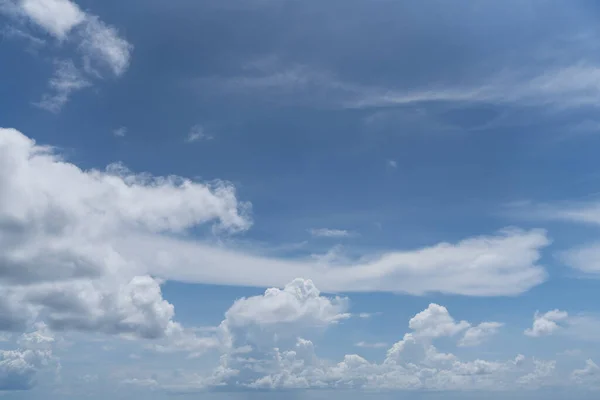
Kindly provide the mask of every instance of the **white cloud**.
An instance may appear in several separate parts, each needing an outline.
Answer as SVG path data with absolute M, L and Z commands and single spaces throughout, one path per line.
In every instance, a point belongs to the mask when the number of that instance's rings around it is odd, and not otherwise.
M 521 231 L 517 229 L 503 230 L 496 235 L 470 238 L 454 244 L 445 243 L 412 251 L 389 252 L 354 263 L 328 265 L 321 262 L 279 259 L 259 256 L 230 249 L 212 247 L 198 243 L 164 238 L 130 237 L 119 243 L 127 257 L 133 257 L 151 268 L 151 273 L 170 279 L 190 282 L 258 286 L 282 286 L 296 277 L 309 277 L 326 292 L 358 292 L 381 291 L 421 295 L 432 292 L 439 292 L 479 296 L 519 294 L 544 281 L 546 276 L 544 269 L 537 264 L 541 249 L 550 243 L 542 230 Z M 205 268 L 199 270 L 190 260 L 203 259 Z
M 388 166 L 395 169 L 396 167 L 397 169 L 397 162 L 394 160 L 388 160 L 387 163 Z
M 519 104 L 531 106 L 550 106 L 561 108 L 598 105 L 597 99 L 600 92 L 600 68 L 592 63 L 580 62 L 553 66 L 542 70 L 534 71 L 507 67 L 467 84 L 457 84 L 453 82 L 438 82 L 422 87 L 411 86 L 406 84 L 401 87 L 382 87 L 346 81 L 328 71 L 324 71 L 309 65 L 286 64 L 273 57 L 247 64 L 239 76 L 214 77 L 197 81 L 204 91 L 211 89 L 228 93 L 234 92 L 243 95 L 250 95 L 254 99 L 261 94 L 270 97 L 279 96 L 280 101 L 307 104 L 314 106 L 349 108 L 379 108 L 431 102 L 463 102 L 476 103 Z
M 113 135 L 117 137 L 122 137 L 126 136 L 127 132 L 127 128 L 123 126 L 118 128 L 113 131 Z
M 0 222 L 0 330 L 21 331 L 34 321 L 45 321 L 52 329 L 88 331 L 160 339 L 157 350 L 201 353 L 219 344 L 209 335 L 197 335 L 182 328 L 174 320 L 174 308 L 162 298 L 158 277 L 193 282 L 282 287 L 294 281 L 282 290 L 270 290 L 261 298 L 240 300 L 228 314 L 229 324 L 244 326 L 242 322 L 251 316 L 268 321 L 280 312 L 290 318 L 287 325 L 337 321 L 346 315 L 344 300 L 323 298 L 307 280 L 293 281 L 296 277 L 310 277 L 330 291 L 385 291 L 421 294 L 433 291 L 482 295 L 519 293 L 544 280 L 544 270 L 536 265 L 540 248 L 549 243 L 542 231 L 505 231 L 496 236 L 470 239 L 454 245 L 444 244 L 415 251 L 387 253 L 369 262 L 339 267 L 304 261 L 293 261 L 254 255 L 186 238 L 187 230 L 201 224 L 212 224 L 217 231 L 231 232 L 244 231 L 251 226 L 246 204 L 238 201 L 233 186 L 223 182 L 203 184 L 177 177 L 154 177 L 148 174 L 135 174 L 116 164 L 103 171 L 84 171 L 62 159 L 54 148 L 39 145 L 15 130 L 1 129 L 0 135 Z M 311 313 L 314 308 L 320 311 L 318 320 Z
M 525 330 L 525 335 L 533 337 L 537 337 L 550 335 L 562 328 L 558 323 L 564 321 L 568 318 L 568 313 L 563 311 L 557 310 L 553 310 L 541 315 L 539 312 L 536 312 L 534 316 L 534 320 L 532 328 Z
M 584 273 L 594 275 L 600 274 L 600 243 L 591 243 L 581 246 L 572 248 L 560 254 L 560 259 L 569 267 Z
M 37 105 L 40 107 L 52 112 L 58 112 L 68 101 L 72 93 L 83 89 L 92 85 L 75 66 L 71 60 L 55 61 L 55 70 L 54 75 L 49 82 L 50 94 L 45 94 L 42 99 Z
M 592 359 L 587 359 L 584 368 L 574 370 L 571 375 L 571 379 L 576 383 L 581 384 L 589 384 L 596 385 L 600 384 L 600 368 Z
M 206 133 L 204 128 L 200 125 L 194 125 L 190 130 L 186 139 L 186 141 L 190 143 L 205 140 L 210 140 L 214 137 Z
M 296 335 L 302 330 L 306 335 L 310 333 L 296 316 L 298 312 L 291 312 L 294 325 L 287 325 L 287 333 L 295 340 L 283 341 L 272 335 L 273 331 L 251 328 L 257 324 L 264 326 L 265 317 L 263 311 L 271 296 L 256 296 L 257 301 L 247 304 L 254 311 L 245 313 L 244 322 L 233 335 L 235 345 L 245 344 L 243 351 L 234 345 L 220 360 L 220 364 L 211 375 L 203 376 L 188 372 L 188 376 L 174 380 L 166 375 L 153 377 L 153 387 L 182 391 L 204 390 L 217 387 L 221 390 L 238 390 L 243 388 L 266 389 L 347 389 L 370 390 L 511 390 L 518 386 L 526 388 L 533 388 L 557 383 L 553 374 L 555 362 L 532 360 L 520 355 L 510 360 L 502 361 L 478 359 L 463 361 L 453 354 L 439 352 L 432 342 L 436 338 L 455 335 L 470 324 L 454 322 L 444 307 L 433 305 L 411 319 L 412 331 L 388 350 L 385 360 L 381 363 L 374 363 L 354 354 L 348 354 L 337 364 L 318 357 L 313 341 Z M 267 307 L 269 325 L 276 324 L 279 333 L 290 321 L 287 313 L 279 306 L 280 300 L 275 296 L 275 307 Z M 308 325 L 316 327 L 329 325 L 330 318 L 323 318 L 320 308 L 311 306 L 304 310 L 302 320 L 306 321 L 306 313 L 313 314 Z M 385 347 L 383 343 L 371 344 L 360 341 L 359 347 Z M 227 314 L 238 308 L 234 305 Z M 228 323 L 228 315 L 222 325 Z M 296 303 L 298 299 L 291 299 L 292 303 Z M 325 303 L 330 300 L 320 298 Z M 144 381 L 140 375 L 137 380 Z
M 360 341 L 355 344 L 356 347 L 367 348 L 372 348 L 376 349 L 380 348 L 384 348 L 388 347 L 388 344 L 384 342 L 368 342 Z
M 29 389 L 35 385 L 35 378 L 39 370 L 50 365 L 55 359 L 53 355 L 51 346 L 54 341 L 54 337 L 48 332 L 44 326 L 41 326 L 39 331 L 25 333 L 18 339 L 19 348 L 14 350 L 0 350 L 0 391 L 25 390 Z
M 39 105 L 49 111 L 58 112 L 69 99 L 69 95 L 74 91 L 82 89 L 91 85 L 93 80 L 102 78 L 102 70 L 107 69 L 115 76 L 119 77 L 126 71 L 130 63 L 133 45 L 120 36 L 116 28 L 105 23 L 96 16 L 82 11 L 77 4 L 69 0 L 9 0 L 0 6 L 0 11 L 13 19 L 16 23 L 25 18 L 59 40 L 69 40 L 76 44 L 82 55 L 82 63 L 85 74 L 77 69 L 72 61 L 63 61 L 58 63 L 54 76 L 49 83 L 52 93 L 45 95 Z M 3 30 L 14 36 L 25 37 L 39 45 L 45 42 L 15 28 L 10 26 Z
M 4 294 L 0 299 L 0 330 L 21 330 L 34 320 L 45 321 L 53 330 L 79 330 L 151 338 L 170 338 L 181 341 L 181 328 L 173 319 L 173 306 L 163 299 L 158 280 L 150 276 L 145 265 L 123 257 L 116 246 L 123 236 L 136 235 L 159 236 L 164 233 L 180 233 L 197 224 L 215 222 L 218 229 L 232 231 L 248 229 L 250 222 L 243 213 L 244 206 L 238 202 L 232 187 L 224 182 L 206 185 L 175 177 L 164 178 L 133 174 L 120 165 L 111 166 L 107 171 L 84 171 L 62 160 L 53 148 L 38 145 L 14 129 L 0 129 L 0 186 L 4 188 L 0 195 L 0 290 Z
M 339 238 L 349 237 L 353 235 L 353 233 L 347 230 L 334 229 L 324 228 L 319 228 L 317 229 L 310 229 L 309 232 L 313 237 Z
M 463 337 L 459 342 L 459 346 L 467 347 L 479 345 L 491 336 L 495 335 L 498 331 L 504 324 L 496 322 L 484 322 L 478 325 L 470 327 L 465 333 Z
M 427 309 L 414 316 L 409 322 L 409 327 L 413 330 L 415 335 L 419 337 L 435 338 L 445 336 L 452 336 L 469 328 L 470 324 L 465 321 L 456 322 L 450 315 L 448 311 L 445 307 L 431 303 Z
M 117 29 L 106 24 L 97 17 L 88 15 L 80 33 L 81 37 L 80 47 L 86 59 L 93 61 L 98 64 L 109 68 L 115 76 L 121 76 L 129 66 L 131 54 L 134 46 L 118 35 Z
M 71 31 L 75 27 L 82 23 L 86 17 L 85 13 L 73 2 L 68 0 L 20 0 L 19 5 L 23 13 L 35 23 L 57 38 L 64 39 Z

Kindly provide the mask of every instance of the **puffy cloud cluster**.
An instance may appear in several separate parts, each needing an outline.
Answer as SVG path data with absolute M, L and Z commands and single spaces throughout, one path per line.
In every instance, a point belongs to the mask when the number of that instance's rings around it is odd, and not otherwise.
M 49 83 L 50 92 L 43 96 L 38 105 L 53 112 L 59 111 L 68 100 L 71 94 L 86 87 L 90 86 L 93 79 L 101 78 L 105 70 L 117 77 L 122 75 L 127 69 L 130 63 L 133 46 L 120 36 L 116 28 L 106 24 L 97 17 L 84 11 L 74 2 L 70 0 L 5 0 L 0 5 L 0 11 L 12 17 L 16 23 L 31 25 L 62 42 L 69 42 L 76 43 L 76 49 L 81 55 L 81 68 L 77 67 L 71 59 L 57 61 L 54 74 Z
M 452 337 L 462 333 L 461 343 L 476 344 L 496 331 L 502 324 L 491 322 L 485 322 L 475 326 L 465 321 L 455 321 L 444 306 L 433 304 L 409 320 L 410 332 L 388 350 L 385 360 L 381 363 L 373 363 L 356 354 L 347 355 L 337 364 L 317 357 L 313 342 L 298 336 L 292 343 L 272 336 L 272 332 L 290 335 L 294 333 L 310 334 L 309 330 L 300 328 L 325 326 L 346 317 L 345 309 L 334 304 L 340 300 L 321 297 L 311 281 L 295 280 L 282 290 L 270 289 L 262 296 L 239 300 L 228 311 L 221 327 L 234 326 L 239 329 L 230 332 L 234 344 L 222 358 L 219 367 L 209 379 L 204 379 L 201 388 L 209 388 L 218 385 L 259 389 L 292 389 L 325 388 L 409 390 L 416 389 L 441 390 L 494 390 L 514 388 L 514 381 L 526 387 L 546 384 L 553 371 L 552 364 L 528 359 L 520 355 L 508 361 L 491 361 L 483 360 L 461 361 L 455 354 L 439 352 L 432 342 L 440 337 Z M 262 330 L 251 331 L 252 326 L 261 326 Z
M 36 374 L 40 369 L 49 365 L 54 361 L 52 350 L 52 345 L 55 339 L 43 324 L 37 331 L 22 334 L 18 339 L 19 348 L 14 350 L 0 350 L 0 391 L 13 390 L 25 390 L 31 388 L 35 383 Z

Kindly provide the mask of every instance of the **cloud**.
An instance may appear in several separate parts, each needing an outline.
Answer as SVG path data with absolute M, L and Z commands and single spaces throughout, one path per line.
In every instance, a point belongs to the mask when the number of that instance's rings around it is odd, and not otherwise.
M 230 232 L 248 229 L 250 221 L 244 213 L 245 207 L 237 201 L 232 187 L 223 181 L 207 185 L 176 177 L 154 177 L 147 174 L 133 174 L 120 165 L 113 165 L 105 171 L 84 171 L 62 160 L 54 148 L 39 145 L 14 129 L 0 129 L 0 186 L 4 188 L 0 196 L 0 290 L 4 294 L 0 299 L 0 330 L 22 330 L 34 321 L 44 321 L 52 330 L 72 330 L 149 338 L 180 338 L 182 328 L 174 320 L 174 307 L 162 298 L 159 280 L 149 275 L 146 266 L 122 256 L 116 246 L 123 236 L 177 234 L 199 224 L 213 223 L 216 230 Z
M 495 236 L 473 238 L 454 244 L 444 244 L 412 251 L 387 253 L 356 264 L 335 266 L 309 261 L 271 258 L 191 239 L 186 232 L 199 225 L 210 224 L 216 233 L 234 233 L 250 229 L 249 205 L 237 199 L 234 187 L 225 182 L 201 183 L 178 177 L 154 177 L 148 174 L 135 174 L 119 164 L 112 165 L 104 171 L 92 170 L 85 171 L 64 160 L 55 148 L 39 145 L 14 129 L 1 129 L 0 134 L 0 186 L 5 189 L 0 194 L 0 269 L 0 330 L 22 331 L 34 321 L 45 321 L 53 330 L 73 330 L 159 339 L 157 350 L 201 353 L 219 344 L 209 335 L 197 335 L 180 326 L 174 319 L 173 306 L 163 299 L 158 278 L 197 282 L 285 288 L 266 292 L 264 298 L 240 300 L 228 315 L 231 326 L 243 326 L 248 318 L 262 318 L 264 329 L 275 315 L 282 313 L 291 319 L 288 324 L 338 321 L 346 313 L 343 299 L 324 299 L 314 287 L 319 284 L 329 291 L 383 291 L 422 294 L 434 291 L 482 296 L 520 293 L 545 279 L 544 269 L 536 264 L 540 249 L 549 242 L 543 231 L 506 230 Z M 320 320 L 314 320 L 313 309 L 321 311 Z
M 397 169 L 397 162 L 394 160 L 388 160 L 387 163 L 388 166 L 395 169 L 396 167 Z
M 452 336 L 468 328 L 471 325 L 465 321 L 456 322 L 450 315 L 445 307 L 432 303 L 427 309 L 414 316 L 409 322 L 409 327 L 414 331 L 416 336 L 431 338 L 435 338 L 445 336 Z
M 69 60 L 55 61 L 55 70 L 54 75 L 49 82 L 49 87 L 52 92 L 51 94 L 45 94 L 40 102 L 36 103 L 39 107 L 55 113 L 61 110 L 63 106 L 67 103 L 72 93 L 83 89 L 87 87 L 91 86 L 91 82 L 87 80 L 84 76 L 75 66 L 72 61 Z
M 600 383 L 600 368 L 593 360 L 589 359 L 585 362 L 585 367 L 581 369 L 577 369 L 572 372 L 571 376 L 571 380 L 578 384 L 590 384 L 596 386 Z
M 532 328 L 528 328 L 524 333 L 528 336 L 533 337 L 537 337 L 550 335 L 562 328 L 558 323 L 564 321 L 568 318 L 568 313 L 556 309 L 543 314 L 536 312 L 534 316 L 534 320 Z
M 372 349 L 384 348 L 388 347 L 388 344 L 384 342 L 373 342 L 373 343 L 361 341 L 355 344 L 356 347 L 367 348 L 374 348 Z
M 31 21 L 45 30 L 52 35 L 62 40 L 66 38 L 73 28 L 84 22 L 86 15 L 76 4 L 68 0 L 21 0 L 19 4 L 24 15 L 31 19 Z
M 87 62 L 93 61 L 101 66 L 105 66 L 116 76 L 121 76 L 129 66 L 131 53 L 133 49 L 132 45 L 124 39 L 119 36 L 118 32 L 115 28 L 104 23 L 97 16 L 87 16 L 85 24 L 80 33 L 81 39 L 80 48 Z
M 196 142 L 204 140 L 210 140 L 214 137 L 210 135 L 205 132 L 204 128 L 200 125 L 194 125 L 190 130 L 186 139 L 187 142 L 190 143 Z
M 470 327 L 465 333 L 463 337 L 459 342 L 459 346 L 466 347 L 476 346 L 480 344 L 484 341 L 491 336 L 495 335 L 498 331 L 504 324 L 496 322 L 484 322 L 478 325 Z
M 584 273 L 594 275 L 600 274 L 600 243 L 590 243 L 582 246 L 572 248 L 559 254 L 559 258 L 569 267 Z
M 103 71 L 107 70 L 116 77 L 120 77 L 129 67 L 133 45 L 120 36 L 116 28 L 105 23 L 96 16 L 82 11 L 77 4 L 69 0 L 26 0 L 14 1 L 10 0 L 0 8 L 0 11 L 13 19 L 16 24 L 22 19 L 26 19 L 53 37 L 61 41 L 70 41 L 76 45 L 82 57 L 83 71 L 76 67 L 74 62 L 70 60 L 57 62 L 54 75 L 50 80 L 49 85 L 52 93 L 44 95 L 38 105 L 52 112 L 58 112 L 67 102 L 72 92 L 91 86 L 94 80 L 103 78 Z M 45 42 L 13 27 L 8 32 L 19 32 L 18 36 L 32 38 L 38 45 Z
M 269 99 L 277 96 L 279 101 L 325 108 L 373 109 L 442 102 L 453 103 L 470 103 L 517 104 L 527 106 L 554 107 L 561 109 L 584 106 L 596 107 L 600 88 L 600 68 L 595 63 L 583 61 L 555 64 L 543 69 L 534 69 L 517 66 L 507 66 L 480 77 L 471 79 L 467 85 L 457 80 L 446 82 L 435 81 L 425 86 L 416 86 L 409 84 L 380 86 L 343 79 L 332 71 L 320 69 L 312 65 L 284 62 L 275 57 L 268 57 L 262 60 L 247 63 L 237 76 L 218 76 L 197 80 L 196 84 L 204 91 L 211 90 L 217 93 L 244 95 L 255 101 L 262 96 Z
M 526 215 L 530 217 L 547 220 L 566 221 L 576 223 L 581 223 L 593 225 L 600 225 L 600 202 L 596 201 L 590 201 L 586 202 L 566 202 L 554 204 L 537 204 L 533 203 L 517 204 L 513 209 L 520 215 Z
M 533 388 L 557 383 L 553 374 L 555 361 L 532 360 L 519 355 L 512 359 L 502 361 L 477 359 L 462 361 L 455 354 L 439 352 L 432 342 L 438 338 L 453 336 L 470 326 L 467 322 L 455 322 L 444 307 L 433 304 L 410 320 L 411 331 L 389 349 L 385 358 L 381 363 L 371 362 L 356 354 L 347 354 L 337 363 L 318 357 L 313 341 L 298 334 L 312 335 L 314 331 L 303 329 L 309 326 L 313 328 L 330 326 L 337 318 L 323 318 L 320 307 L 308 307 L 304 309 L 301 319 L 296 318 L 297 312 L 291 312 L 293 325 L 288 325 L 290 316 L 279 305 L 282 301 L 274 296 L 274 308 L 267 307 L 278 312 L 269 311 L 268 324 L 285 330 L 288 341 L 283 340 L 271 330 L 253 329 L 256 325 L 265 326 L 264 303 L 272 300 L 271 296 L 255 296 L 255 301 L 246 305 L 255 309 L 251 312 L 244 312 L 244 323 L 237 325 L 239 329 L 233 334 L 235 344 L 221 358 L 218 367 L 209 375 L 201 375 L 188 371 L 174 379 L 171 375 L 153 375 L 153 387 L 170 391 L 185 392 L 216 389 L 221 391 L 226 390 L 256 389 L 265 390 L 322 389 L 389 390 L 514 390 L 516 381 L 518 387 Z M 380 348 L 386 347 L 383 343 L 372 344 L 361 342 L 356 346 Z M 226 314 L 226 318 L 220 326 L 227 325 L 231 313 L 238 308 L 235 304 Z M 326 303 L 332 299 L 323 298 L 315 292 L 314 299 L 321 298 L 320 302 Z M 148 377 L 136 376 L 136 380 L 143 381 Z M 292 286 L 296 288 L 301 281 L 296 281 Z M 292 303 L 298 302 L 293 296 Z M 328 315 L 338 315 L 334 311 Z M 313 315 L 308 320 L 306 314 Z
M 595 226 L 600 226 L 600 202 L 596 201 L 589 201 L 585 202 L 565 202 L 553 204 L 536 203 L 528 202 L 517 202 L 509 206 L 510 213 L 523 218 L 531 218 L 541 220 L 558 221 Z M 600 243 L 596 242 L 593 242 L 573 247 L 558 254 L 559 259 L 567 266 L 585 274 L 595 275 L 600 273 Z
M 282 286 L 296 277 L 309 277 L 326 292 L 360 292 L 381 291 L 419 295 L 434 292 L 439 292 L 478 296 L 519 294 L 544 281 L 546 276 L 544 269 L 537 264 L 540 249 L 550 244 L 545 232 L 540 230 L 523 231 L 516 229 L 507 229 L 494 236 L 483 236 L 466 239 L 455 244 L 442 243 L 434 246 L 410 251 L 389 252 L 354 263 L 329 265 L 319 262 L 271 258 L 231 249 L 219 248 L 196 242 L 152 237 L 129 237 L 120 243 L 124 256 L 137 258 L 141 263 L 151 267 L 151 272 L 166 279 L 202 283 L 256 286 Z M 191 260 L 203 260 L 205 268 L 201 269 L 195 268 Z
M 333 229 L 323 228 L 313 229 L 315 228 L 309 230 L 309 233 L 314 237 L 338 238 L 342 238 L 351 236 L 354 234 L 347 230 Z
M 47 366 L 55 360 L 52 351 L 52 344 L 55 338 L 46 330 L 45 326 L 41 326 L 40 330 L 22 334 L 18 341 L 20 348 L 13 350 L 0 350 L 0 391 L 27 390 L 32 388 L 35 384 L 35 378 L 39 370 Z
M 117 137 L 122 137 L 126 136 L 127 132 L 127 128 L 123 126 L 118 128 L 113 131 L 113 135 Z

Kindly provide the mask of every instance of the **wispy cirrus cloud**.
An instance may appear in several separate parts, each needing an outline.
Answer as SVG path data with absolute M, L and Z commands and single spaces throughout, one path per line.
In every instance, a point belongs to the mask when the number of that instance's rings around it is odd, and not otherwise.
M 562 109 L 583 106 L 600 106 L 597 100 L 600 95 L 600 65 L 595 62 L 584 60 L 560 64 L 554 63 L 544 68 L 522 68 L 518 66 L 507 66 L 486 76 L 475 79 L 468 83 L 438 82 L 423 86 L 412 86 L 406 83 L 399 85 L 379 86 L 343 79 L 333 72 L 302 64 L 286 64 L 274 57 L 268 57 L 263 60 L 248 63 L 238 76 L 217 76 L 199 79 L 195 82 L 203 88 L 231 94 L 259 96 L 275 96 L 289 102 L 311 104 L 317 107 L 355 109 L 373 109 L 429 103 L 465 103 L 518 104 L 526 106 L 550 106 Z
M 92 85 L 93 80 L 104 79 L 104 70 L 116 77 L 123 75 L 130 63 L 133 45 L 120 36 L 116 28 L 105 23 L 96 16 L 82 10 L 75 2 L 68 0 L 5 0 L 0 8 L 0 12 L 11 18 L 14 24 L 22 24 L 22 28 L 7 27 L 8 32 L 19 32 L 19 37 L 31 37 L 37 45 L 44 45 L 46 41 L 30 35 L 27 31 L 28 27 L 32 26 L 59 41 L 75 43 L 74 51 L 79 53 L 81 58 L 81 66 L 77 66 L 73 59 L 63 59 L 55 63 L 54 75 L 49 82 L 51 93 L 45 94 L 38 104 L 50 112 L 58 112 L 69 101 L 69 95 Z
M 312 228 L 314 229 L 309 229 L 309 233 L 314 237 L 337 238 L 344 238 L 356 235 L 351 231 L 341 229 L 319 228 Z

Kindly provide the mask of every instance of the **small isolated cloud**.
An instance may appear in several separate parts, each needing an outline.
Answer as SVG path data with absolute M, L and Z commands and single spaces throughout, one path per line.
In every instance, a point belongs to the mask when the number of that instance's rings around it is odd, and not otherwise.
M 556 309 L 543 314 L 536 312 L 534 316 L 534 320 L 532 328 L 525 329 L 525 335 L 532 337 L 538 337 L 550 335 L 561 329 L 560 322 L 565 321 L 569 317 L 567 312 Z
M 75 66 L 71 60 L 55 61 L 55 70 L 54 75 L 50 80 L 48 85 L 50 89 L 50 93 L 45 94 L 40 102 L 35 104 L 42 108 L 55 113 L 61 110 L 73 93 L 82 89 L 91 86 L 90 82 Z
M 388 347 L 388 344 L 384 342 L 372 342 L 374 343 L 361 341 L 355 344 L 356 347 L 365 348 L 374 348 L 372 349 L 384 348 Z
M 214 137 L 211 135 L 207 134 L 204 128 L 200 125 L 194 125 L 190 130 L 186 139 L 187 142 L 190 143 L 202 141 L 207 140 L 212 140 Z
M 118 128 L 113 131 L 113 135 L 117 137 L 122 137 L 126 136 L 128 130 L 127 128 L 123 126 Z
M 397 162 L 394 160 L 387 160 L 387 163 L 388 167 L 393 168 L 397 168 Z
M 354 234 L 353 232 L 346 230 L 337 229 L 321 228 L 316 229 L 314 228 L 309 230 L 309 233 L 314 237 L 337 238 L 341 238 L 353 236 Z

